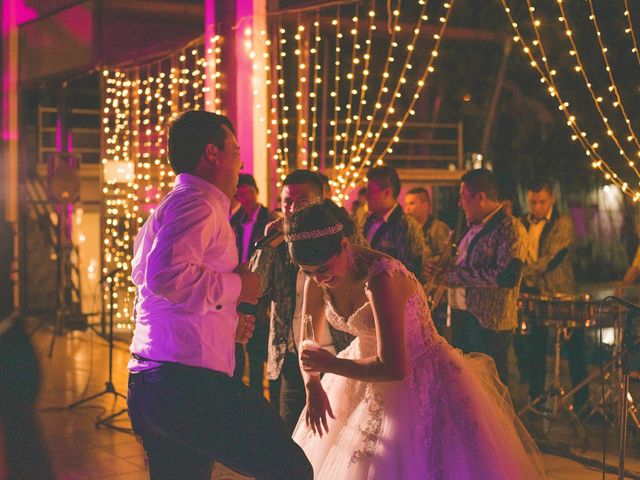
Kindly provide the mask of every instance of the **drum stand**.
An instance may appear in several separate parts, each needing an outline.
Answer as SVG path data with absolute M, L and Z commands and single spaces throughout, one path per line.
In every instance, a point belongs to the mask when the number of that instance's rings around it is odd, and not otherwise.
M 617 332 L 617 351 L 606 363 L 586 377 L 562 398 L 563 403 L 568 402 L 579 390 L 599 377 L 604 376 L 604 381 L 608 383 L 604 394 L 597 405 L 593 407 L 589 413 L 584 417 L 585 421 L 597 413 L 600 413 L 604 422 L 608 421 L 607 405 L 621 400 L 620 395 L 624 387 L 624 379 L 620 361 L 623 354 L 623 349 L 625 338 L 625 330 L 622 326 L 622 321 L 619 317 L 615 322 L 615 329 Z M 627 388 L 627 406 L 626 411 L 633 421 L 637 429 L 640 431 L 640 420 L 639 411 L 633 398 Z M 631 348 L 635 348 L 636 343 L 631 343 Z
M 561 410 L 564 410 L 568 415 L 581 441 L 585 439 L 586 434 L 583 426 L 575 413 L 571 404 L 565 400 L 565 393 L 560 382 L 560 374 L 561 352 L 562 334 L 565 327 L 558 325 L 554 325 L 555 332 L 554 353 L 554 363 L 553 378 L 550 386 L 539 396 L 531 401 L 517 413 L 520 416 L 529 411 L 546 419 L 557 419 Z M 546 412 L 539 409 L 538 406 L 543 405 L 548 399 L 551 403 L 551 412 Z M 576 387 L 570 392 L 573 396 L 580 388 Z

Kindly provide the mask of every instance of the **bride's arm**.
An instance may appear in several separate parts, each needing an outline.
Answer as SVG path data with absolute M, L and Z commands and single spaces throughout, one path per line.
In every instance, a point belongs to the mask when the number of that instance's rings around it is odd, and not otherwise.
M 302 310 L 302 315 L 312 315 L 314 334 L 316 339 L 322 338 L 322 334 L 326 324 L 325 313 L 325 302 L 322 290 L 311 278 L 307 278 L 305 282 Z M 319 384 L 319 376 L 308 372 L 301 368 L 304 384 L 307 385 L 312 381 L 317 381 Z M 300 338 L 302 339 L 304 335 L 304 322 L 301 322 L 301 327 Z
M 407 370 L 407 360 L 405 330 L 405 317 L 406 304 L 415 287 L 412 281 L 407 277 L 399 275 L 393 276 L 383 274 L 374 276 L 369 282 L 370 298 L 375 324 L 377 340 L 377 355 L 361 359 L 344 359 L 335 357 L 325 351 L 304 351 L 301 356 L 303 368 L 306 372 L 327 372 L 364 381 L 396 381 L 404 378 Z
M 327 395 L 322 386 L 319 374 L 308 372 L 301 368 L 301 372 L 306 390 L 306 408 L 304 412 L 305 421 L 308 427 L 321 436 L 324 432 L 328 432 L 328 424 L 327 415 L 333 418 L 335 418 Z M 324 311 L 324 296 L 320 287 L 311 279 L 307 278 L 304 292 L 302 313 L 312 315 L 315 339 L 319 339 L 325 326 L 326 322 Z M 304 332 L 303 324 L 301 326 L 302 330 L 299 338 L 303 338 Z

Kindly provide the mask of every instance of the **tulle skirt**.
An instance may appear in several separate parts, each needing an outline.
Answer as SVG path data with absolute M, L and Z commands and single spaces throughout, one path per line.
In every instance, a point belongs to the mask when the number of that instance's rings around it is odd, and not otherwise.
M 321 438 L 313 433 L 305 424 L 303 413 L 293 434 L 294 440 L 302 447 L 313 466 L 316 480 L 341 480 L 413 480 L 497 480 L 544 479 L 544 470 L 540 454 L 534 442 L 516 415 L 507 389 L 499 380 L 493 359 L 483 354 L 464 355 L 442 341 L 410 360 L 412 367 L 408 376 L 403 381 L 367 383 L 330 374 L 324 375 L 322 382 L 336 418 L 329 420 L 329 432 Z M 359 338 L 339 355 L 345 358 L 361 358 Z

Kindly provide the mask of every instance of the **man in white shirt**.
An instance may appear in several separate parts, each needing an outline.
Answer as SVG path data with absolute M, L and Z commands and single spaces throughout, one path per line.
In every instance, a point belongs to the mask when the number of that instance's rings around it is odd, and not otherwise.
M 168 130 L 169 160 L 177 176 L 174 187 L 143 226 L 135 239 L 132 279 L 138 290 L 135 309 L 136 325 L 131 347 L 128 405 L 133 429 L 142 439 L 148 459 L 151 480 L 210 479 L 215 459 L 244 474 L 263 479 L 312 478 L 312 470 L 302 451 L 288 436 L 280 420 L 265 400 L 252 395 L 244 385 L 233 378 L 235 341 L 246 342 L 252 331 L 252 321 L 235 313 L 240 303 L 256 303 L 260 292 L 259 277 L 238 264 L 238 254 L 233 231 L 228 221 L 230 199 L 235 193 L 241 162 L 232 124 L 225 117 L 204 111 L 188 111 L 176 118 Z

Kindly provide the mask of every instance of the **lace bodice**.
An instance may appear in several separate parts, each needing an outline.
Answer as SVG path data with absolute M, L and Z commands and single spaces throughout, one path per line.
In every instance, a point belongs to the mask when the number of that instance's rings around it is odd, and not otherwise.
M 368 287 L 369 280 L 379 275 L 401 275 L 410 278 L 415 287 L 415 291 L 409 298 L 405 307 L 405 328 L 408 358 L 410 362 L 426 352 L 431 348 L 441 345 L 444 340 L 438 334 L 433 323 L 424 292 L 420 284 L 413 274 L 408 271 L 401 262 L 389 257 L 383 257 L 372 264 L 369 270 L 365 287 L 365 295 L 370 299 L 372 294 Z M 359 338 L 361 354 L 363 357 L 375 354 L 376 348 L 376 334 L 374 318 L 370 300 L 363 304 L 348 318 L 340 316 L 336 311 L 329 296 L 325 293 L 326 307 L 325 314 L 328 321 L 334 328 L 345 331 Z M 385 300 L 393 303 L 392 297 Z

